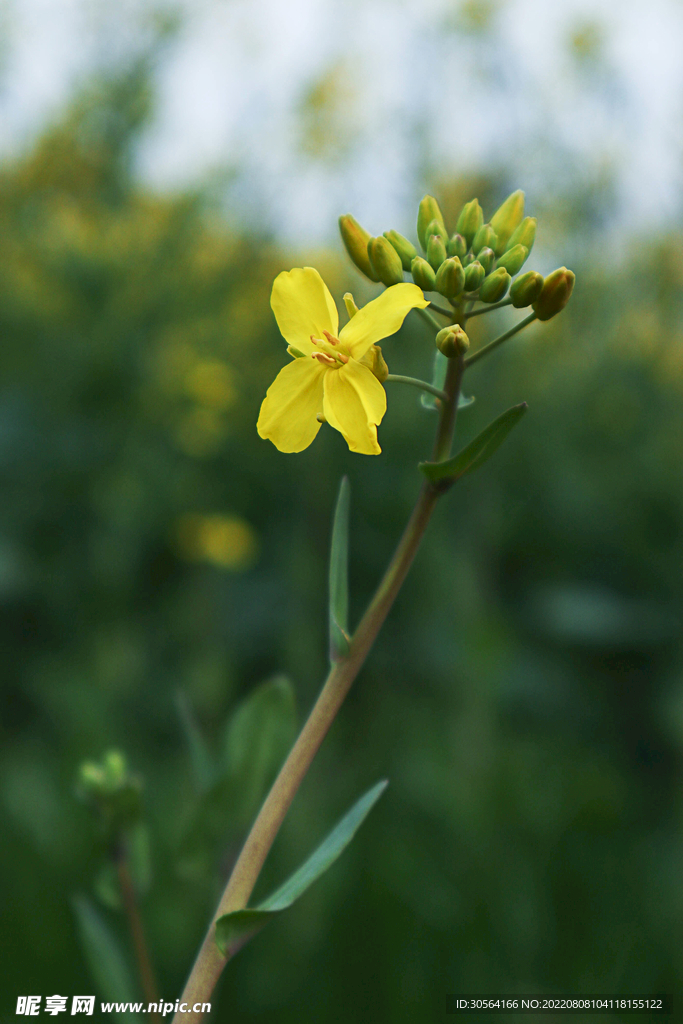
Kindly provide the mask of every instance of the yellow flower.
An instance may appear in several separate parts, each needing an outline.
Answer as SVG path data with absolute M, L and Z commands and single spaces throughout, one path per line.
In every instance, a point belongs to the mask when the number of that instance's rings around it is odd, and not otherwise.
M 429 305 L 421 290 L 415 284 L 403 283 L 392 286 L 357 312 L 342 330 L 338 331 L 338 312 L 328 289 L 316 269 L 306 267 L 279 274 L 273 285 L 271 304 L 279 328 L 294 359 L 282 369 L 269 389 L 262 404 L 257 425 L 259 436 L 270 439 L 281 452 L 301 452 L 310 445 L 324 420 L 342 433 L 351 451 L 378 455 L 381 450 L 377 441 L 377 428 L 386 410 L 386 397 L 384 389 L 363 358 L 377 341 L 396 333 L 410 309 Z

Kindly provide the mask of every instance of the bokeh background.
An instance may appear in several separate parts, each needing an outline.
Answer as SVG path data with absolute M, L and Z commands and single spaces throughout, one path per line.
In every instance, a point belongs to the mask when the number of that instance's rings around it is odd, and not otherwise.
M 462 202 L 477 194 L 488 215 L 513 188 L 522 187 L 540 228 L 529 266 L 544 272 L 564 263 L 578 274 L 574 297 L 562 317 L 532 328 L 470 372 L 459 432 L 466 441 L 506 407 L 526 399 L 530 413 L 492 461 L 442 502 L 413 571 L 274 848 L 259 893 L 291 871 L 360 794 L 383 776 L 392 784 L 343 858 L 297 905 L 242 951 L 225 973 L 212 1020 L 431 1022 L 443 1018 L 446 992 L 681 992 L 683 908 L 683 644 L 683 327 L 682 182 L 683 10 L 674 0 L 548 4 L 538 0 L 353 0 L 181 3 L 8 0 L 1 7 L 0 355 L 0 585 L 3 679 L 0 875 L 5 889 L 0 960 L 4 1013 L 13 1020 L 17 994 L 97 994 L 114 999 L 96 942 L 114 942 L 124 950 L 119 979 L 131 972 L 125 930 L 93 817 L 75 794 L 78 765 L 119 748 L 144 782 L 145 824 L 136 837 L 136 876 L 164 997 L 177 998 L 224 878 L 266 786 L 326 672 L 326 566 L 331 516 L 340 476 L 350 476 L 352 615 L 359 616 L 397 540 L 419 485 L 416 463 L 428 450 L 434 423 L 411 390 L 393 386 L 378 459 L 355 456 L 329 428 L 300 456 L 283 456 L 254 432 L 259 403 L 285 356 L 268 304 L 273 277 L 293 265 L 317 265 L 338 300 L 350 288 L 360 303 L 377 293 L 346 260 L 336 234 L 336 216 L 351 210 L 373 234 L 393 227 L 413 237 L 417 203 L 426 190 L 438 196 L 451 224 Z M 391 371 L 427 375 L 432 356 L 426 330 L 411 318 L 385 349 Z M 472 326 L 477 343 L 513 322 L 505 309 Z

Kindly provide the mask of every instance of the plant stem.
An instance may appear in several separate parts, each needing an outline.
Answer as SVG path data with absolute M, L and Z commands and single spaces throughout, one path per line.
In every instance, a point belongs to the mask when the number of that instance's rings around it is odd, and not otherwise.
M 442 327 L 427 310 L 419 307 L 414 307 L 416 311 L 429 325 L 437 334 L 442 328 Z
M 472 317 L 484 314 L 489 312 L 506 306 L 511 305 L 512 301 L 509 297 L 501 301 L 478 309 L 468 313 L 468 317 Z
M 453 309 L 449 310 L 434 303 L 430 301 L 429 308 L 447 317 L 452 318 L 453 314 Z
M 158 989 L 152 964 L 147 945 L 141 916 L 138 907 L 136 895 L 125 848 L 125 840 L 122 840 L 115 855 L 115 861 L 124 909 L 127 917 L 135 954 L 141 984 L 144 996 L 148 1003 L 159 1003 Z M 151 1018 L 155 1021 L 159 1020 L 158 1014 L 150 1013 Z
M 504 342 L 527 326 L 536 319 L 536 313 L 531 313 L 527 317 L 512 328 L 489 343 L 465 359 L 465 367 L 469 367 L 488 354 Z
M 448 458 L 450 454 L 454 432 L 460 392 L 465 369 L 465 361 L 462 353 L 455 358 L 449 359 L 444 386 L 446 393 L 453 398 L 442 407 L 432 455 L 432 461 L 437 462 Z
M 314 757 L 362 666 L 410 569 L 440 493 L 430 482 L 423 484 L 415 506 L 394 554 L 376 591 L 352 638 L 347 656 L 334 664 L 310 715 L 268 794 L 254 823 L 232 872 L 203 942 L 181 998 L 188 1006 L 187 1012 L 175 1014 L 174 1024 L 198 1024 L 203 1013 L 193 1011 L 192 1006 L 209 1001 L 217 981 L 227 961 L 220 952 L 215 942 L 215 925 L 218 917 L 245 907 L 276 836 L 294 797 L 310 766 Z M 447 458 L 450 453 L 465 362 L 462 355 L 449 361 L 434 450 L 434 461 Z
M 423 381 L 409 376 L 390 374 L 384 380 L 409 384 L 428 392 L 434 395 L 443 401 L 448 401 L 448 395 L 443 391 L 429 383 Z

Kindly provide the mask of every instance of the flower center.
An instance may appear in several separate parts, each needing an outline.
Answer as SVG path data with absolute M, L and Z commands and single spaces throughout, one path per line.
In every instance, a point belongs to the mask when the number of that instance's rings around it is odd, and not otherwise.
M 327 331 L 323 331 L 326 340 L 316 338 L 312 334 L 309 339 L 318 350 L 310 354 L 312 358 L 317 360 L 323 365 L 329 368 L 339 369 L 344 364 L 349 362 L 349 355 L 340 350 L 339 345 L 339 340 Z

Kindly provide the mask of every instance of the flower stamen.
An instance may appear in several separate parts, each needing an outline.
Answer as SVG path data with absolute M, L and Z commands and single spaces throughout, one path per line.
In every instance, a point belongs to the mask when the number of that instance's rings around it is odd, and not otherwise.
M 316 352 L 311 354 L 311 358 L 318 360 L 321 364 L 334 367 L 338 365 L 338 361 L 334 357 L 323 352 Z

